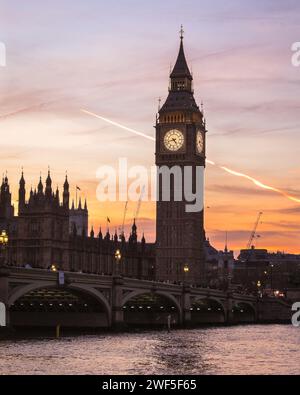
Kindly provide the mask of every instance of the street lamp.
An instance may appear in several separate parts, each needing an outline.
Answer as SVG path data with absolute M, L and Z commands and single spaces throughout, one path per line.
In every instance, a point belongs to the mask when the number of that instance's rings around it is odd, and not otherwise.
M 260 280 L 258 280 L 257 284 L 258 292 L 261 296 L 261 290 L 262 284 Z
M 189 266 L 187 265 L 185 265 L 183 269 L 185 274 L 188 274 L 189 272 Z
M 57 272 L 57 268 L 55 264 L 52 264 L 50 268 L 50 271 L 55 272 Z
M 5 248 L 8 243 L 8 236 L 5 230 L 2 230 L 0 237 L 0 244 L 2 248 Z
M 0 246 L 1 252 L 0 250 L 1 256 L 1 261 L 3 261 L 2 263 L 4 264 L 4 259 L 5 259 L 4 254 L 6 248 L 8 244 L 9 239 L 7 234 L 5 230 L 2 230 L 1 234 L 0 235 Z
M 117 266 L 117 274 L 119 274 L 119 265 L 121 261 L 122 257 L 121 251 L 118 248 L 115 252 L 115 259 Z
M 188 265 L 186 263 L 183 268 L 184 276 L 184 281 L 186 284 L 187 277 L 190 270 Z

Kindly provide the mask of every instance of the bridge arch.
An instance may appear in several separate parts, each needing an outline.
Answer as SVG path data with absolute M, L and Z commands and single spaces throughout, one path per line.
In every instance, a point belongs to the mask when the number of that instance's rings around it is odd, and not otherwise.
M 43 288 L 48 288 L 55 287 L 52 281 L 50 282 L 41 282 L 29 284 L 23 286 L 19 286 L 15 289 L 13 289 L 13 290 L 9 297 L 8 301 L 8 305 L 9 307 L 12 305 L 20 298 L 24 295 L 32 291 L 37 290 Z
M 196 297 L 193 302 L 195 302 L 193 303 L 206 300 L 211 301 L 213 301 L 221 307 L 221 308 L 225 315 L 226 313 L 226 308 L 221 300 L 215 297 L 211 296 L 199 296 L 201 297 Z
M 209 296 L 201 296 L 194 299 L 191 304 L 191 320 L 192 324 L 222 324 L 226 322 L 227 313 L 226 309 L 221 300 L 215 297 Z
M 236 301 L 233 305 L 232 312 L 234 321 L 244 323 L 252 323 L 256 321 L 257 317 L 257 311 L 253 303 L 246 301 Z
M 27 318 L 34 316 L 34 311 L 26 311 L 27 317 L 25 316 L 25 312 L 17 311 L 19 306 L 17 301 L 22 301 L 34 297 L 38 292 L 61 293 L 65 293 L 67 299 L 74 297 L 75 303 L 68 306 L 74 306 L 80 304 L 88 307 L 87 311 L 76 311 L 73 307 L 71 312 L 61 311 L 53 311 L 52 307 L 47 313 L 47 319 L 43 322 L 50 322 L 52 318 L 64 327 L 64 323 L 69 323 L 68 326 L 79 326 L 79 324 L 90 326 L 94 326 L 92 320 L 100 326 L 111 327 L 112 317 L 111 309 L 108 301 L 101 292 L 94 288 L 79 284 L 72 284 L 63 287 L 59 287 L 51 282 L 40 282 L 38 283 L 30 284 L 16 288 L 15 292 L 10 295 L 8 303 L 12 324 L 16 321 L 19 326 L 21 320 L 25 324 L 31 320 Z M 58 305 L 62 306 L 62 310 L 67 300 Z M 66 316 L 68 314 L 73 315 L 74 319 Z M 30 306 L 34 306 L 38 303 L 30 303 Z M 39 322 L 36 316 L 33 322 Z M 78 316 L 77 325 L 76 324 L 75 316 Z M 47 307 L 55 305 L 53 302 Z M 38 314 L 42 316 L 43 311 Z M 21 304 L 26 306 L 26 302 Z M 15 321 L 14 317 L 17 317 Z M 47 305 L 47 303 L 42 304 Z M 72 325 L 70 324 L 72 320 Z
M 145 295 L 147 294 L 151 295 L 152 294 L 161 296 L 167 299 L 173 303 L 174 303 L 176 307 L 180 314 L 181 314 L 182 310 L 181 306 L 177 299 L 171 294 L 167 292 L 161 291 L 156 291 L 152 292 L 151 290 L 135 290 L 137 291 L 133 291 L 126 295 L 125 296 L 123 299 L 122 303 L 123 307 L 129 300 L 141 295 Z
M 137 290 L 129 293 L 123 299 L 122 307 L 124 316 L 124 322 L 129 325 L 152 325 L 159 326 L 163 325 L 165 326 L 169 324 L 174 325 L 180 324 L 182 321 L 182 310 L 180 305 L 175 296 L 163 291 L 157 291 L 151 292 L 151 290 Z
M 67 289 L 76 290 L 84 292 L 88 294 L 94 298 L 101 304 L 104 306 L 109 318 L 109 323 L 111 324 L 112 317 L 111 316 L 112 309 L 108 301 L 101 292 L 100 292 L 94 288 L 91 288 L 87 286 L 76 284 L 72 284 L 67 287 Z

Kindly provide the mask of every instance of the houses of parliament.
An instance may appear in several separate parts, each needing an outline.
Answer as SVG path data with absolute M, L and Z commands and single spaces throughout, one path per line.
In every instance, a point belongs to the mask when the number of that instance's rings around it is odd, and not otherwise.
M 70 209 L 70 200 L 69 183 L 66 175 L 61 198 L 58 188 L 53 192 L 50 172 L 49 170 L 44 186 L 41 177 L 35 190 L 30 190 L 28 201 L 26 198 L 26 185 L 23 171 L 19 182 L 18 205 L 18 215 L 14 216 L 14 209 L 7 175 L 2 181 L 0 196 L 0 223 L 1 229 L 6 229 L 9 236 L 9 243 L 6 253 L 6 261 L 9 266 L 24 266 L 41 269 L 48 269 L 54 265 L 57 269 L 69 271 L 79 271 L 84 273 L 103 274 L 116 274 L 121 272 L 125 275 L 140 278 L 154 278 L 155 253 L 153 244 L 146 244 L 144 236 L 138 242 L 137 227 L 133 222 L 130 238 L 126 241 L 124 235 L 120 236 L 116 233 L 111 235 L 108 229 L 104 235 L 100 229 L 97 235 L 92 228 L 88 233 L 88 210 L 86 200 L 83 206 L 80 198 L 76 208 L 73 201 Z M 115 251 L 120 251 L 123 259 L 118 263 L 119 269 L 116 263 Z M 121 263 L 126 261 L 126 265 Z
M 137 278 L 179 282 L 187 280 L 191 283 L 200 284 L 205 275 L 205 246 L 210 248 L 205 237 L 203 218 L 203 212 L 187 213 L 184 208 L 186 201 L 176 201 L 174 183 L 170 183 L 171 201 L 165 202 L 158 199 L 156 213 L 156 243 L 146 243 L 145 237 L 138 239 L 137 227 L 134 221 L 128 240 L 122 235 L 98 232 L 89 231 L 87 202 L 79 202 L 78 206 L 70 203 L 69 183 L 66 176 L 61 196 L 58 189 L 53 191 L 50 170 L 45 181 L 40 178 L 36 189 L 26 193 L 26 184 L 23 171 L 19 182 L 18 215 L 14 214 L 14 208 L 11 203 L 11 193 L 7 176 L 3 178 L 0 197 L 0 228 L 7 230 L 9 237 L 9 244 L 6 252 L 8 265 L 48 269 L 53 265 L 62 270 L 78 271 L 99 274 L 113 274 L 117 271 L 121 274 Z M 206 126 L 202 109 L 196 104 L 193 87 L 193 77 L 189 69 L 184 52 L 182 30 L 178 56 L 170 77 L 168 96 L 157 117 L 156 130 L 156 149 L 155 156 L 158 169 L 164 166 L 170 169 L 175 165 L 182 167 L 190 166 L 193 172 L 192 177 L 193 187 L 196 183 L 196 166 L 205 167 L 206 143 Z

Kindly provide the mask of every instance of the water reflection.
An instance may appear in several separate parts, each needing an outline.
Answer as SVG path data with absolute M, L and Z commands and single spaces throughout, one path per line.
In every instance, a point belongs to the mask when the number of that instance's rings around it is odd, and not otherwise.
M 5 374 L 147 374 L 300 374 L 300 330 L 291 326 L 271 325 L 267 326 L 246 326 L 173 331 L 169 333 L 165 332 L 148 332 L 125 334 L 103 334 L 92 336 L 71 337 L 58 340 L 50 339 L 7 341 L 0 342 L 0 373 Z

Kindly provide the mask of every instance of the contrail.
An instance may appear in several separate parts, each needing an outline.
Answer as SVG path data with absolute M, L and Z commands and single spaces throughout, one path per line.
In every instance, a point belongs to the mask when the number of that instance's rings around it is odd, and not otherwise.
M 275 192 L 285 197 L 294 202 L 300 203 L 300 199 L 293 196 L 277 188 L 267 185 L 252 177 L 243 173 L 235 171 L 224 166 L 219 165 L 212 161 L 207 159 L 206 163 L 211 165 L 216 166 L 226 172 L 237 177 L 241 177 L 247 179 L 257 186 L 263 189 Z M 88 114 L 104 121 L 110 124 L 118 127 L 122 129 L 130 132 L 153 141 L 155 141 L 154 137 L 148 135 L 127 127 L 118 123 L 96 114 L 87 110 L 81 109 L 81 112 Z
M 295 202 L 300 203 L 300 199 L 290 195 L 283 191 L 277 188 L 264 184 L 261 182 L 248 175 L 232 170 L 224 166 L 217 166 L 220 168 L 229 173 L 238 177 L 242 177 L 247 179 L 251 181 L 257 186 L 263 189 L 264 189 L 276 192 L 289 199 Z
M 148 139 L 152 141 L 155 141 L 155 138 L 146 134 L 143 133 L 127 127 L 118 123 L 108 119 L 89 111 L 82 109 L 81 108 L 81 112 L 82 112 L 100 119 L 110 124 L 118 127 L 122 129 L 130 132 L 140 136 Z

